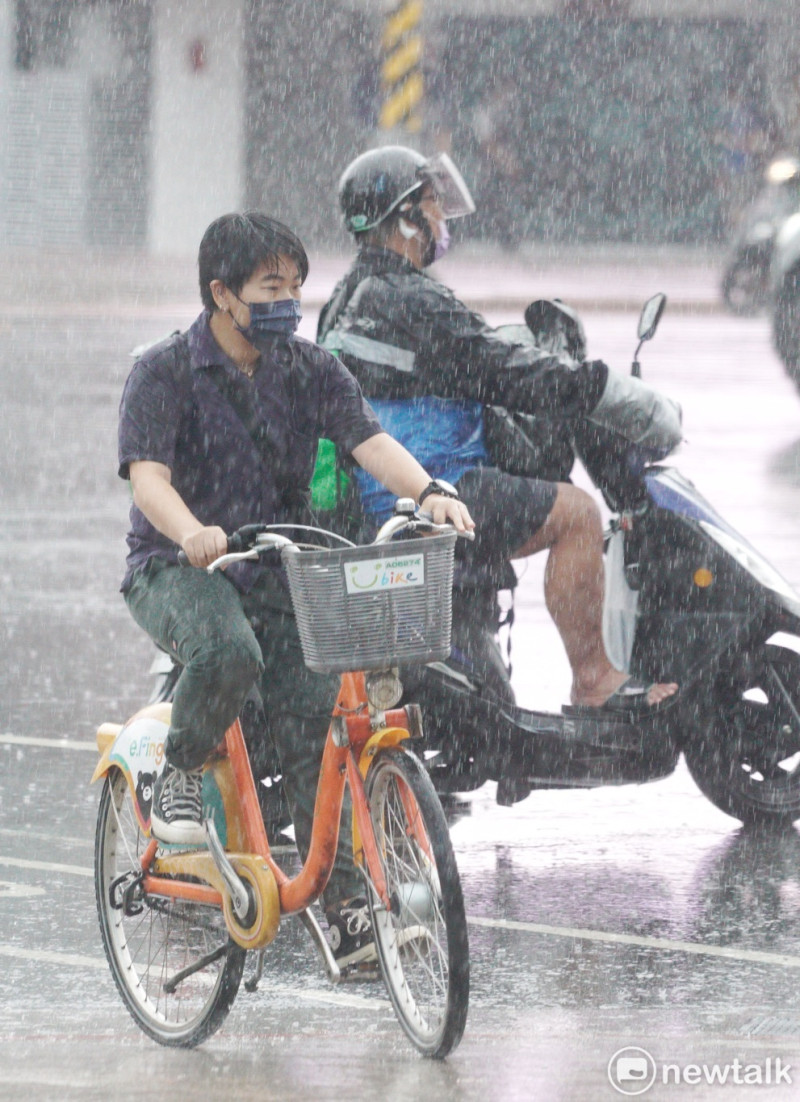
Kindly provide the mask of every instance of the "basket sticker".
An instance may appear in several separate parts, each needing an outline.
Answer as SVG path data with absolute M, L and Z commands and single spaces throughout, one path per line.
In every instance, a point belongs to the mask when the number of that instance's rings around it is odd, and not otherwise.
M 373 593 L 385 590 L 423 586 L 425 581 L 424 570 L 424 554 L 401 556 L 390 559 L 385 558 L 365 560 L 347 564 L 345 568 L 345 582 L 347 594 Z

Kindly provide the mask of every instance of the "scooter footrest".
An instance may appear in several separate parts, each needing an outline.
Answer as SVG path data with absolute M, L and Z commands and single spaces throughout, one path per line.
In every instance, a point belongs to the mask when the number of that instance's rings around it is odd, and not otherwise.
M 533 712 L 522 708 L 504 708 L 502 715 L 511 722 L 515 733 L 535 736 L 534 742 L 539 741 L 545 745 L 552 739 L 560 743 L 577 743 L 592 746 L 638 750 L 642 745 L 642 735 L 634 717 L 623 714 L 615 715 L 577 715 Z
M 593 717 L 565 714 L 562 721 L 561 736 L 564 740 L 593 746 L 631 750 L 638 750 L 642 748 L 643 738 L 641 730 L 633 721 L 633 716 L 627 722 L 624 716 Z

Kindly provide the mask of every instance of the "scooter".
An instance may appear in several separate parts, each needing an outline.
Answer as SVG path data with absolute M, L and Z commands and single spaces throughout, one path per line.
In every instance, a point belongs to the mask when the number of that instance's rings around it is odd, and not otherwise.
M 424 718 L 424 760 L 439 794 L 468 792 L 494 779 L 499 804 L 512 805 L 536 788 L 594 787 L 651 781 L 670 775 L 682 751 L 694 780 L 712 804 L 748 824 L 786 824 L 800 817 L 800 598 L 763 556 L 729 525 L 676 468 L 653 462 L 613 430 L 578 422 L 562 429 L 614 514 L 607 534 L 604 633 L 608 654 L 616 666 L 650 682 L 673 680 L 681 686 L 678 695 L 642 714 L 566 708 L 559 714 L 525 709 L 515 704 L 508 666 L 498 641 L 497 592 L 469 585 L 454 592 L 452 648 L 448 661 L 399 672 L 409 698 L 419 702 Z M 539 346 L 583 357 L 581 329 L 574 313 L 557 301 L 540 301 L 526 309 L 527 328 Z M 654 336 L 667 298 L 657 294 L 645 304 L 638 326 L 639 343 L 630 374 L 640 376 L 640 347 Z M 279 766 L 264 759 L 263 809 L 273 822 L 286 814 L 280 806 Z
M 770 295 L 771 268 L 776 241 L 785 220 L 797 209 L 800 198 L 800 160 L 793 156 L 781 155 L 770 162 L 765 171 L 763 188 L 742 214 L 726 263 L 721 284 L 722 298 L 731 313 L 742 316 L 756 315 L 767 305 Z
M 535 787 L 585 787 L 651 781 L 671 774 L 682 751 L 697 786 L 720 809 L 744 822 L 785 824 L 800 817 L 800 597 L 753 546 L 730 526 L 677 468 L 650 462 L 616 432 L 583 423 L 572 427 L 573 447 L 614 514 L 606 539 L 606 596 L 604 622 L 606 648 L 614 664 L 642 680 L 679 682 L 680 693 L 659 707 L 638 715 L 582 714 L 566 707 L 560 715 L 521 709 L 509 701 L 510 684 L 500 676 L 484 638 L 480 647 L 480 606 L 474 599 L 467 602 L 473 621 L 454 612 L 453 652 L 448 662 L 422 670 L 412 692 L 427 716 L 428 766 L 440 790 L 454 789 L 471 775 L 479 782 L 487 769 L 498 784 L 498 800 L 509 804 Z M 525 318 L 538 346 L 583 357 L 581 326 L 573 313 L 558 302 L 537 302 L 528 307 Z M 645 304 L 638 326 L 639 343 L 630 374 L 641 376 L 639 351 L 654 336 L 667 299 L 657 294 Z

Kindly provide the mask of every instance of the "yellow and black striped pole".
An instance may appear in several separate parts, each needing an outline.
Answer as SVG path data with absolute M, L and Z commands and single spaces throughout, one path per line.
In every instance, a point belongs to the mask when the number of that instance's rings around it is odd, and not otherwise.
M 382 50 L 381 85 L 382 99 L 378 125 L 383 131 L 400 127 L 412 133 L 418 132 L 423 124 L 421 115 L 424 93 L 424 83 L 421 65 L 423 48 L 421 25 L 423 10 L 423 0 L 403 0 L 387 15 L 382 37 Z

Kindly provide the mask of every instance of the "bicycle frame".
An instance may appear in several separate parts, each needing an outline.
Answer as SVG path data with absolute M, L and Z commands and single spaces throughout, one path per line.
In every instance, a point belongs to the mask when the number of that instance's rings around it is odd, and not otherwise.
M 469 989 L 469 947 L 462 889 L 445 816 L 425 768 L 403 741 L 422 736 L 421 710 L 416 704 L 392 708 L 401 691 L 395 668 L 407 660 L 423 661 L 448 649 L 453 535 L 442 543 L 417 551 L 426 574 L 413 575 L 416 589 L 388 595 L 369 593 L 370 604 L 349 600 L 348 580 L 361 562 L 379 553 L 356 548 L 328 557 L 285 558 L 305 663 L 313 670 L 342 673 L 321 756 L 308 851 L 297 875 L 289 876 L 274 860 L 240 720 L 235 721 L 202 769 L 202 834 L 193 846 L 166 844 L 151 836 L 152 804 L 172 720 L 172 705 L 164 702 L 148 705 L 121 727 L 107 723 L 96 732 L 100 757 L 92 779 L 107 778 L 99 803 L 95 847 L 95 891 L 101 932 L 112 975 L 130 1013 L 148 1036 L 165 1045 L 190 1047 L 205 1040 L 224 1021 L 242 980 L 247 950 L 256 950 L 256 964 L 244 987 L 254 992 L 262 977 L 266 946 L 276 937 L 282 915 L 295 915 L 309 932 L 331 983 L 374 975 L 378 966 L 401 1027 L 423 1055 L 442 1058 L 459 1042 L 465 1027 Z M 310 907 L 328 887 L 339 846 L 345 785 L 352 796 L 352 837 L 343 840 L 363 878 L 363 891 L 329 918 L 327 935 Z M 293 542 L 253 525 L 229 536 L 229 552 L 209 565 L 209 571 Z M 384 540 L 403 529 L 430 531 L 438 527 L 416 517 L 409 499 L 384 529 Z M 371 671 L 349 672 L 348 667 L 361 661 L 366 639 Z M 412 579 L 388 573 L 382 585 L 409 585 Z M 332 626 L 319 610 L 344 627 L 326 651 Z M 356 937 L 349 924 L 368 910 L 369 916 Z M 376 611 L 388 639 L 374 637 Z
M 333 712 L 321 764 L 309 853 L 299 873 L 291 879 L 274 861 L 265 829 L 241 725 L 238 718 L 227 731 L 224 742 L 225 750 L 211 765 L 225 811 L 226 855 L 240 877 L 250 882 L 257 910 L 249 926 L 235 915 L 223 877 L 209 850 L 172 851 L 152 839 L 141 858 L 143 890 L 150 895 L 176 898 L 223 908 L 231 937 L 245 949 L 260 949 L 275 937 L 281 916 L 301 913 L 322 894 L 332 871 L 338 843 L 345 784 L 349 785 L 353 807 L 353 847 L 356 864 L 367 869 L 374 890 L 387 910 L 391 908 L 364 788 L 364 780 L 374 753 L 384 746 L 394 746 L 411 736 L 413 725 L 405 708 L 370 714 L 363 673 L 344 673 Z M 126 729 L 106 724 L 98 730 L 97 741 L 102 754 L 93 781 L 115 768 L 114 749 Z M 123 769 L 135 799 L 135 777 Z M 165 705 L 159 705 L 162 724 L 166 721 Z M 419 841 L 427 849 L 424 829 Z

